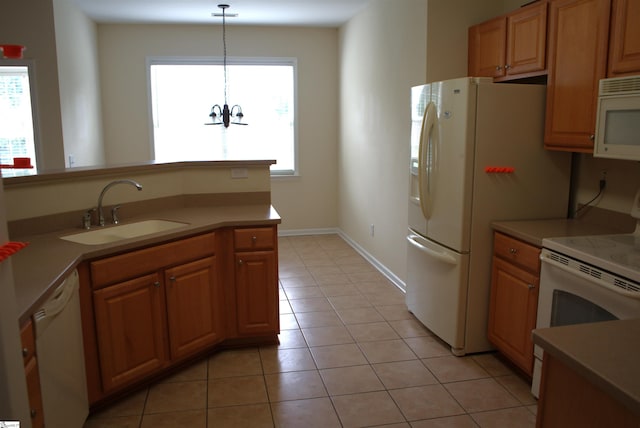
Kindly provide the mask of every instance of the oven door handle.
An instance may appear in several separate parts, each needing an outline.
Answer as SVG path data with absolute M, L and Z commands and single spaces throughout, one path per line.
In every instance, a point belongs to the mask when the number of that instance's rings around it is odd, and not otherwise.
M 575 269 L 570 268 L 563 264 L 544 256 L 545 255 L 540 255 L 540 258 L 543 263 L 547 263 L 553 266 L 566 272 L 584 279 L 595 284 L 606 288 L 621 295 L 635 299 L 640 299 L 640 293 L 628 291 L 619 287 L 617 287 L 597 278 Z

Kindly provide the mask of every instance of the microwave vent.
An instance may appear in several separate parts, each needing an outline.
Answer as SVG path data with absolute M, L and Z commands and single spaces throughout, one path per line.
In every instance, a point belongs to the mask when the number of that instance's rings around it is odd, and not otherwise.
M 599 88 L 600 96 L 619 95 L 625 95 L 640 94 L 640 76 L 630 76 L 628 77 L 601 79 L 599 83 Z

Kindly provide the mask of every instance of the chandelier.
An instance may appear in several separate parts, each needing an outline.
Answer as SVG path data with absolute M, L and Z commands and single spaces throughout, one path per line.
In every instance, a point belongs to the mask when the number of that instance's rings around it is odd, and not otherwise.
M 223 52 L 224 88 L 224 103 L 222 108 L 219 104 L 212 105 L 209 115 L 212 119 L 212 123 L 207 123 L 204 125 L 224 125 L 225 128 L 228 128 L 230 124 L 243 125 L 247 125 L 247 123 L 243 123 L 241 122 L 244 116 L 240 105 L 236 104 L 230 108 L 227 99 L 227 90 L 228 86 L 227 79 L 227 58 L 226 35 L 226 10 L 230 6 L 227 4 L 219 4 L 218 7 L 223 10 L 221 14 L 211 14 L 214 16 L 222 16 Z M 238 15 L 230 15 L 234 17 Z

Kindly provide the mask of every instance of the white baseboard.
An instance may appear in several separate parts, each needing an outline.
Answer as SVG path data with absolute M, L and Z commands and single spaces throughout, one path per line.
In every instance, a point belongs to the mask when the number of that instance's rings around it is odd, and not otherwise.
M 331 234 L 337 234 L 341 237 L 364 258 L 369 262 L 381 273 L 403 292 L 406 292 L 406 284 L 390 270 L 384 265 L 353 240 L 339 228 L 324 228 L 322 229 L 308 229 L 286 230 L 279 230 L 278 235 L 283 237 L 290 236 L 318 235 Z
M 291 236 L 317 235 L 334 234 L 341 234 L 340 229 L 336 228 L 324 228 L 320 229 L 304 229 L 288 230 L 284 230 L 278 229 L 278 236 L 284 236 L 282 237 Z

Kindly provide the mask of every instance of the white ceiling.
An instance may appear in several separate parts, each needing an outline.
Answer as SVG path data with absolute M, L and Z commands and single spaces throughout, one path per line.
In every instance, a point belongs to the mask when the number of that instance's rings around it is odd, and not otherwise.
M 226 3 L 230 5 L 226 12 L 228 25 L 282 25 L 305 26 L 325 26 L 336 27 L 341 25 L 367 6 L 372 0 L 194 0 L 74 0 L 80 9 L 96 22 L 161 23 L 212 23 L 221 24 L 222 17 L 213 17 L 211 13 L 221 13 L 218 3 Z M 238 17 L 229 17 L 229 14 L 238 14 Z

